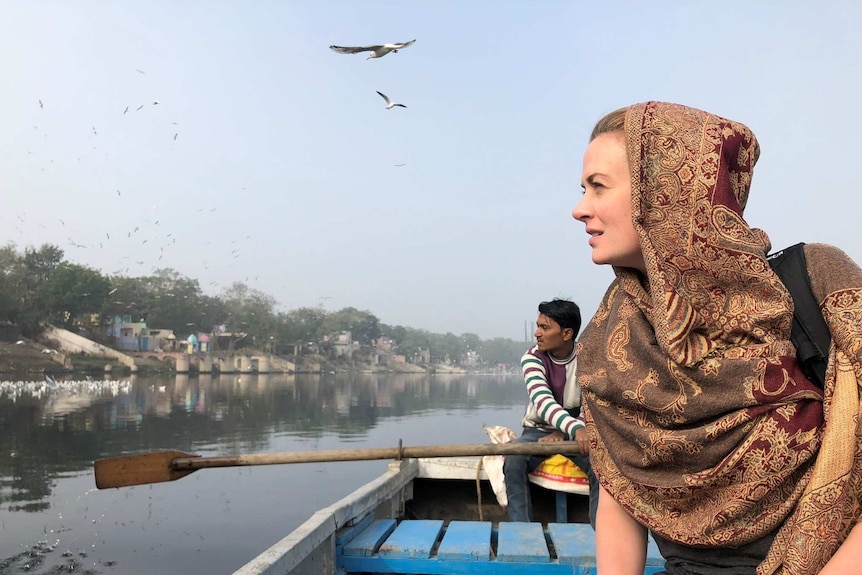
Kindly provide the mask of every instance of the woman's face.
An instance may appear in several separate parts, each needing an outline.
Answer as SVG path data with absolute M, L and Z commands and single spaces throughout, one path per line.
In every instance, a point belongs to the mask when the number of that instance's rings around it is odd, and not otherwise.
M 631 180 L 623 133 L 608 133 L 597 136 L 589 145 L 584 156 L 582 177 L 583 197 L 572 212 L 573 217 L 585 224 L 594 263 L 633 268 L 645 273 L 645 266 L 638 237 L 633 226 L 631 208 Z

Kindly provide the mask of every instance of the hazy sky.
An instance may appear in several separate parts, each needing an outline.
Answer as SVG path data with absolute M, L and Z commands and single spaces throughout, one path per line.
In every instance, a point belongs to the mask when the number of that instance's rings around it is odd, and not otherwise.
M 196 280 L 212 295 L 236 280 L 272 295 L 284 309 L 321 305 L 330 311 L 350 306 L 371 311 L 385 324 L 521 339 L 539 301 L 558 296 L 573 298 L 590 318 L 612 276 L 611 269 L 592 265 L 583 225 L 570 218 L 579 197 L 581 161 L 591 127 L 604 113 L 631 103 L 653 99 L 683 102 L 748 124 L 763 147 L 746 215 L 750 224 L 767 230 L 777 248 L 801 241 L 834 243 L 862 262 L 859 183 L 862 178 L 862 116 L 860 108 L 862 2 L 754 2 L 401 1 L 397 2 L 77 1 L 0 0 L 0 243 L 19 247 L 59 244 L 70 261 L 135 278 L 166 266 Z M 415 40 L 414 46 L 379 59 L 337 54 L 327 47 Z M 377 89 L 408 106 L 387 111 Z

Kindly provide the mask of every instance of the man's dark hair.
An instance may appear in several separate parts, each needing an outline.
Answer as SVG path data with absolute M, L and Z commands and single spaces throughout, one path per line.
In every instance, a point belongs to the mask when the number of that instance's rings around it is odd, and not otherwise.
M 579 306 L 571 301 L 556 298 L 550 301 L 542 302 L 538 306 L 539 313 L 544 315 L 558 323 L 563 329 L 568 328 L 572 329 L 576 337 L 578 333 L 581 325 L 581 318 Z

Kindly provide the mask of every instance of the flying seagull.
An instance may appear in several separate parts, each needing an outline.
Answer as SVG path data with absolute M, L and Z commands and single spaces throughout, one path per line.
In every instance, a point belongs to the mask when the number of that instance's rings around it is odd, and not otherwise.
M 386 109 L 390 109 L 397 106 L 406 108 L 408 107 L 404 105 L 399 103 L 393 103 L 386 95 L 379 91 L 376 92 L 385 100 L 386 104 Z
M 367 59 L 374 58 L 380 58 L 391 52 L 397 53 L 399 49 L 402 49 L 411 46 L 415 41 L 415 39 L 408 42 L 393 43 L 380 45 L 376 45 L 357 47 L 344 47 L 332 45 L 329 48 L 336 52 L 343 54 L 353 54 L 363 52 L 371 52 Z

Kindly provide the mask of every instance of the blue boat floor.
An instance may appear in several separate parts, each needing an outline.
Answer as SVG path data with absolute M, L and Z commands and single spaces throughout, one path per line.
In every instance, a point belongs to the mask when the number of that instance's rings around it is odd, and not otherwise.
M 465 521 L 421 520 L 370 519 L 341 533 L 336 542 L 337 574 L 382 573 L 427 575 L 440 574 L 524 575 L 596 574 L 594 530 L 588 524 L 568 523 L 528 523 Z M 651 539 L 645 575 L 660 572 L 664 563 Z

